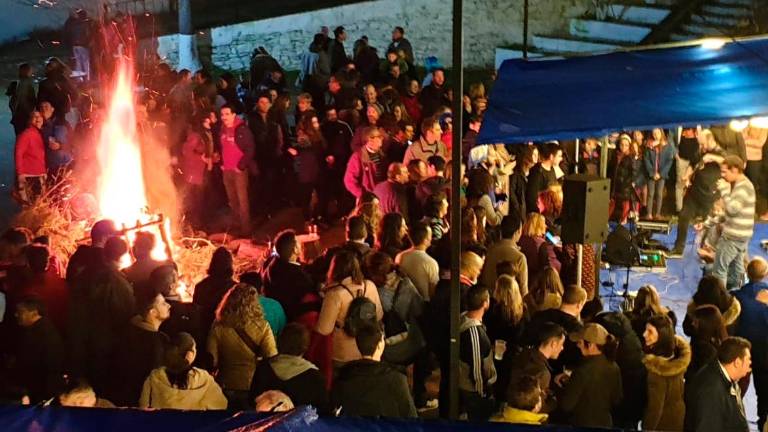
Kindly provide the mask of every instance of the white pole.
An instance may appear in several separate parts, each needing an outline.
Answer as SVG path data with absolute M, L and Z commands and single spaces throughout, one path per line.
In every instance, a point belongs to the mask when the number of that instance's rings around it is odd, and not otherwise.
M 577 259 L 576 278 L 576 284 L 580 289 L 582 286 L 582 275 L 583 253 L 583 244 L 576 244 Z

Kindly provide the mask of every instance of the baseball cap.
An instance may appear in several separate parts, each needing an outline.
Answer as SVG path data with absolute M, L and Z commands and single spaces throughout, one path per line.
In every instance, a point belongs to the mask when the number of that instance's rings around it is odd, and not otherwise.
M 569 339 L 574 342 L 582 340 L 598 345 L 602 345 L 606 344 L 609 333 L 602 325 L 595 323 L 587 323 L 581 330 L 574 332 L 569 335 Z

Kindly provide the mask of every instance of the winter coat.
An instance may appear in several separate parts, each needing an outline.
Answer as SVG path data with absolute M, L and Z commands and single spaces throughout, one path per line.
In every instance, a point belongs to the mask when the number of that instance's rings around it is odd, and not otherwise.
M 315 293 L 315 285 L 310 276 L 299 264 L 295 264 L 281 258 L 275 258 L 267 267 L 263 273 L 264 289 L 264 295 L 278 301 L 283 308 L 288 321 L 293 321 L 308 311 L 317 310 L 315 304 L 308 304 L 303 300 L 309 295 Z
M 480 276 L 480 281 L 487 287 L 494 287 L 497 279 L 497 264 L 505 262 L 510 262 L 514 272 L 514 276 L 519 286 L 521 295 L 525 296 L 528 292 L 529 273 L 528 272 L 529 267 L 526 256 L 520 250 L 516 243 L 510 239 L 501 239 L 489 247 L 487 253 L 483 270 Z
M 357 416 L 415 418 L 417 414 L 405 373 L 387 364 L 367 359 L 363 359 L 348 363 L 340 369 L 338 377 L 334 383 L 332 399 L 334 406 L 341 407 L 341 415 Z
M 253 400 L 262 393 L 269 390 L 279 390 L 286 394 L 296 406 L 305 405 L 315 406 L 321 414 L 329 413 L 329 405 L 328 394 L 325 387 L 325 379 L 315 365 L 302 357 L 284 354 L 280 354 L 259 363 L 252 378 L 249 399 Z
M 192 368 L 188 373 L 188 388 L 182 389 L 172 386 L 168 379 L 165 366 L 153 370 L 144 382 L 139 404 L 140 408 L 194 410 L 223 410 L 227 408 L 228 402 L 221 389 L 214 379 L 207 371 L 197 368 Z
M 646 355 L 643 362 L 648 371 L 648 395 L 646 407 L 642 422 L 643 430 L 683 431 L 685 415 L 684 390 L 684 374 L 691 360 L 691 348 L 683 338 L 675 335 L 675 349 L 672 358 L 667 358 L 651 354 Z
M 747 432 L 749 428 L 746 417 L 739 406 L 735 392 L 739 391 L 738 387 L 733 386 L 729 377 L 725 376 L 718 361 L 713 361 L 707 365 L 690 380 L 685 383 L 685 403 L 686 407 L 685 426 L 685 431 L 696 432 Z
M 108 398 L 118 406 L 124 406 L 133 407 L 137 406 L 142 390 L 143 383 L 152 370 L 162 366 L 168 342 L 168 338 L 165 334 L 154 329 L 138 315 L 132 318 L 128 327 L 118 340 L 120 341 L 114 356 L 115 362 L 113 369 L 112 382 L 113 394 Z
M 215 321 L 209 333 L 207 343 L 207 351 L 211 355 L 213 367 L 219 369 L 217 380 L 225 390 L 248 390 L 256 367 L 260 359 L 271 357 L 277 354 L 276 343 L 269 324 L 265 321 L 247 323 L 244 331 L 251 341 L 244 341 L 236 330 Z M 255 345 L 259 352 L 254 352 L 249 345 Z
M 676 151 L 674 146 L 669 144 L 661 145 L 654 147 L 647 146 L 644 152 L 644 159 L 645 171 L 649 179 L 653 179 L 657 171 L 662 179 L 666 180 L 669 176 L 672 167 L 675 160 Z
M 378 165 L 371 160 L 368 152 L 365 147 L 354 152 L 348 161 L 344 177 L 344 184 L 347 190 L 358 199 L 367 191 L 372 193 L 377 183 L 377 173 L 382 169 L 379 165 L 384 164 L 384 166 L 388 165 L 386 159 L 382 152 L 380 161 Z
M 248 172 L 253 175 L 259 174 L 258 167 L 254 158 L 256 150 L 254 137 L 251 131 L 245 123 L 237 117 L 234 127 L 234 132 L 228 130 L 224 127 L 221 128 L 219 141 L 223 141 L 223 136 L 227 133 L 234 133 L 234 139 L 237 146 L 243 155 L 237 163 L 237 169 Z
M 598 427 L 609 428 L 613 426 L 612 412 L 619 404 L 623 397 L 623 393 L 620 370 L 615 362 L 607 359 L 604 354 L 593 356 L 585 357 L 574 371 L 572 375 L 560 394 L 558 408 L 567 416 L 567 424 L 577 427 Z
M 17 176 L 40 176 L 46 174 L 46 166 L 45 147 L 41 132 L 36 128 L 31 126 L 26 129 L 18 136 L 15 147 L 15 168 Z
M 613 198 L 618 201 L 630 200 L 634 191 L 633 190 L 633 182 L 636 174 L 634 170 L 633 158 L 629 156 L 621 156 L 615 170 L 613 184 Z
M 27 389 L 32 404 L 54 397 L 62 384 L 62 375 L 64 363 L 64 351 L 61 338 L 51 321 L 44 317 L 30 326 L 18 328 L 18 343 L 13 348 L 15 361 L 10 374 L 7 378 L 15 381 L 15 383 Z
M 736 335 L 748 339 L 752 344 L 752 352 L 754 357 L 756 352 L 768 354 L 768 306 L 756 299 L 757 294 L 762 290 L 768 289 L 768 283 L 764 282 L 749 282 L 740 289 L 733 292 L 735 299 L 737 299 L 742 308 L 736 330 Z
M 212 140 L 201 135 L 201 132 L 193 131 L 188 133 L 182 149 L 181 168 L 185 182 L 192 185 L 202 185 L 207 165 L 202 158 L 207 152 L 209 147 L 206 143 Z
M 737 321 L 741 313 L 741 305 L 739 300 L 734 296 L 732 302 L 726 311 L 721 311 L 724 323 L 730 334 L 733 334 Z M 693 326 L 693 313 L 699 305 L 692 301 L 687 305 L 686 315 L 683 322 L 683 330 L 686 335 L 691 336 L 695 335 L 695 329 Z
M 379 296 L 384 314 L 385 338 L 385 348 L 382 359 L 387 362 L 394 364 L 406 365 L 411 363 L 418 352 L 426 345 L 423 333 L 419 323 L 425 308 L 424 299 L 409 278 L 395 271 L 390 273 L 387 277 L 387 282 L 378 287 Z
M 447 161 L 450 160 L 450 155 L 445 145 L 442 141 L 438 140 L 431 144 L 426 142 L 423 137 L 412 143 L 407 149 L 402 163 L 407 166 L 410 161 L 414 159 L 418 159 L 427 163 L 428 158 L 432 156 L 439 156 Z
M 226 293 L 236 282 L 230 278 L 220 278 L 209 276 L 196 284 L 193 297 L 193 303 L 200 307 L 201 320 L 200 323 L 203 334 L 205 340 L 207 340 L 207 335 L 214 320 L 216 309 Z
M 383 311 L 377 288 L 372 282 L 365 280 L 362 285 L 354 284 L 350 278 L 347 278 L 337 285 L 326 287 L 326 290 L 317 324 L 316 331 L 322 335 L 328 335 L 333 334 L 333 361 L 344 362 L 360 359 L 361 355 L 359 351 L 354 337 L 347 334 L 343 328 L 348 311 L 353 299 L 352 295 L 347 290 L 356 295 L 361 294 L 371 300 L 376 306 L 377 321 L 383 318 Z
M 499 379 L 496 384 L 496 392 L 497 400 L 502 401 L 506 401 L 507 390 L 510 385 L 516 385 L 520 379 L 524 376 L 532 377 L 536 379 L 542 392 L 542 410 L 548 412 L 553 409 L 555 404 L 554 395 L 550 388 L 550 384 L 552 380 L 552 372 L 547 358 L 539 351 L 538 347 L 529 347 L 516 354 L 512 354 L 512 347 L 509 343 L 507 346 L 507 352 L 503 358 L 500 370 L 506 372 L 499 375 Z
M 498 422 L 516 424 L 541 425 L 545 424 L 548 418 L 547 414 L 536 413 L 507 406 L 505 406 L 501 412 L 490 419 L 491 422 Z

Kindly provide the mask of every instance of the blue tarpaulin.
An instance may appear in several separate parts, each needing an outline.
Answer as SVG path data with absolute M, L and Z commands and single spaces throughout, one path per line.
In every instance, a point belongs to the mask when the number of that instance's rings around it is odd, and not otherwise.
M 507 60 L 502 65 L 490 96 L 489 104 L 478 139 L 479 143 L 517 143 L 531 141 L 562 140 L 606 135 L 617 130 L 645 130 L 655 127 L 667 128 L 703 124 L 722 124 L 736 118 L 768 115 L 768 37 L 731 41 L 720 48 L 709 48 L 700 44 L 622 52 L 555 60 Z
M 260 414 L 253 412 L 156 410 L 81 408 L 0 406 L 0 431 L 7 432 L 53 431 L 60 432 L 78 431 L 143 432 L 221 432 L 225 431 L 246 432 L 354 432 L 358 431 L 373 432 L 498 432 L 507 431 L 530 432 L 544 430 L 554 432 L 568 432 L 597 430 L 562 426 L 548 426 L 542 427 L 496 423 L 476 423 L 410 419 L 378 419 L 347 417 L 318 417 L 312 407 L 300 407 L 290 412 L 271 414 Z

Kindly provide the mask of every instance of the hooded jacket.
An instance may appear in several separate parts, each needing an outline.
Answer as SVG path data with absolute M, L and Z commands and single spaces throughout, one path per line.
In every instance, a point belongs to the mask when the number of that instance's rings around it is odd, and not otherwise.
M 250 391 L 250 399 L 252 400 L 260 394 L 268 390 L 278 390 L 288 395 L 295 405 L 310 405 L 315 407 L 321 414 L 328 413 L 328 395 L 325 388 L 325 380 L 316 366 L 302 357 L 284 354 L 279 354 L 259 364 L 253 376 Z
M 481 321 L 467 317 L 466 312 L 461 318 L 460 329 L 460 352 L 459 375 L 459 390 L 476 393 L 484 397 L 489 395 L 490 386 L 496 382 L 497 376 L 494 363 L 493 348 L 492 344 Z
M 406 417 L 415 418 L 417 414 L 405 374 L 391 366 L 374 360 L 363 359 L 351 362 L 342 367 L 333 388 L 333 396 L 334 406 L 340 406 L 342 415 L 365 416 L 398 417 Z
M 219 386 L 207 371 L 197 368 L 192 368 L 189 372 L 187 389 L 180 389 L 172 386 L 168 379 L 165 366 L 153 370 L 145 381 L 139 401 L 139 407 L 143 408 L 195 410 L 222 410 L 227 408 L 228 402 Z
M 645 411 L 642 422 L 643 429 L 648 430 L 682 431 L 684 426 L 685 413 L 684 392 L 684 374 L 691 360 L 691 349 L 688 343 L 681 337 L 675 335 L 675 347 L 673 356 L 669 358 L 649 354 L 644 357 L 643 362 L 648 372 L 648 397 Z
M 726 311 L 721 311 L 724 323 L 728 330 L 729 334 L 733 334 L 738 319 L 741 313 L 741 304 L 735 295 L 731 304 Z M 691 336 L 695 335 L 695 329 L 693 326 L 693 321 L 692 317 L 694 312 L 700 305 L 693 301 L 692 301 L 687 305 L 686 315 L 683 322 L 683 330 L 686 335 Z

